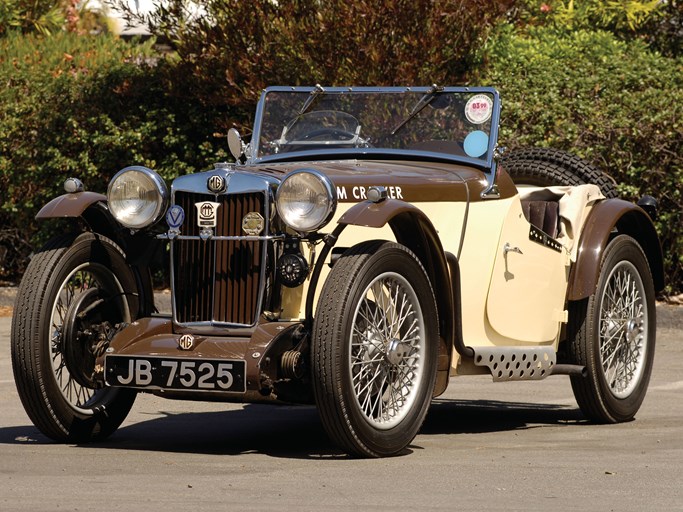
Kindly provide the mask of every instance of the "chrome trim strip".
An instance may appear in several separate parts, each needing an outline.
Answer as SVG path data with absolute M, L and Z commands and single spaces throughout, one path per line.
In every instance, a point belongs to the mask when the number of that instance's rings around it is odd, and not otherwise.
M 206 239 L 196 236 L 181 235 L 173 236 L 166 233 L 156 235 L 156 239 L 169 240 L 197 240 L 212 241 L 210 240 L 219 241 L 259 241 L 282 240 L 286 239 L 286 235 L 252 236 L 212 236 Z
M 188 322 L 182 324 L 175 322 L 176 327 L 175 332 L 179 334 L 184 333 L 190 333 L 195 335 L 210 336 L 224 336 L 228 335 L 232 337 L 251 337 L 257 325 L 235 324 L 214 321 L 214 322 L 205 321 L 203 322 Z
M 456 163 L 473 167 L 488 172 L 491 166 L 487 161 L 475 158 L 421 150 L 374 148 L 336 148 L 334 149 L 314 149 L 289 153 L 281 153 L 253 159 L 244 165 L 251 165 L 266 164 L 271 165 L 284 164 L 292 162 L 303 162 L 316 160 L 320 161 L 337 160 L 341 161 L 350 160 L 375 160 L 379 161 L 398 160 L 405 161 L 426 160 L 436 162 Z

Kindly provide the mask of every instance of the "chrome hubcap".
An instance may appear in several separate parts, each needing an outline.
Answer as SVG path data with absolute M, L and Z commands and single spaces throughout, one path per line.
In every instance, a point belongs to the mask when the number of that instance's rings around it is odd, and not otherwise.
M 395 366 L 400 364 L 410 353 L 412 347 L 408 344 L 396 339 L 392 339 L 387 343 L 385 356 L 388 363 Z

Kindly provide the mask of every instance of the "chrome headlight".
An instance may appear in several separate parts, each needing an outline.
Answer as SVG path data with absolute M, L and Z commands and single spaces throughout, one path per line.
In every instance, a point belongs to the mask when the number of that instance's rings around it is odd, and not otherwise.
M 276 199 L 276 205 L 278 213 L 287 226 L 300 233 L 305 233 L 313 231 L 325 225 L 331 218 L 336 208 L 336 191 L 329 178 L 315 170 L 309 169 L 301 169 L 292 172 L 285 177 L 277 190 Z
M 141 229 L 155 223 L 164 214 L 168 200 L 168 189 L 162 178 L 155 172 L 145 167 L 139 166 L 131 166 L 123 169 L 114 176 L 109 185 L 107 195 L 109 208 L 116 220 L 126 227 L 132 229 Z

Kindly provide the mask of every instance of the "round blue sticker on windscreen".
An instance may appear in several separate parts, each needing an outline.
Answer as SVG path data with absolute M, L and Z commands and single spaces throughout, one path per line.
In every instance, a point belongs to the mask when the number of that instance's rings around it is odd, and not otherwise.
M 464 150 L 467 155 L 474 158 L 477 158 L 483 155 L 487 152 L 489 140 L 488 134 L 483 131 L 478 130 L 472 132 L 467 135 L 464 141 Z

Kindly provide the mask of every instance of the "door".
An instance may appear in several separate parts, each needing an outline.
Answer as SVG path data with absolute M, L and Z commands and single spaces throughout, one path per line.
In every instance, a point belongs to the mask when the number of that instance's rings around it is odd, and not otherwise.
M 499 335 L 526 343 L 550 343 L 557 339 L 562 322 L 567 322 L 564 307 L 570 261 L 568 251 L 559 243 L 528 222 L 524 216 L 519 198 L 514 198 L 503 224 L 487 298 L 486 313 L 491 326 Z

